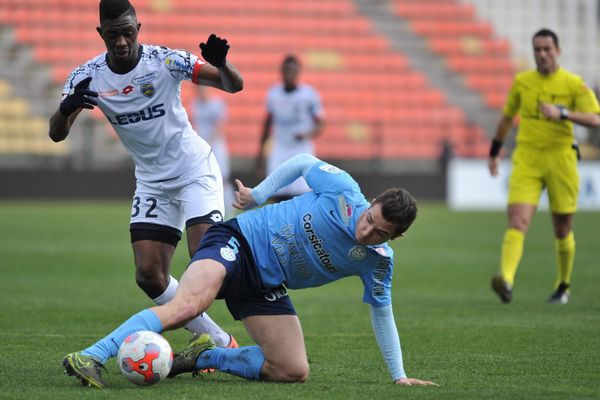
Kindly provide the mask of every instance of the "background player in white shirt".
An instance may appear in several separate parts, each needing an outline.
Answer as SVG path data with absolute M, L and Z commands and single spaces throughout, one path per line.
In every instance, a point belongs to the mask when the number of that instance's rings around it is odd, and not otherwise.
M 214 96 L 210 96 L 206 87 L 198 85 L 197 94 L 192 106 L 193 119 L 192 120 L 194 128 L 198 134 L 203 139 L 210 145 L 218 163 L 220 168 L 223 180 L 225 207 L 225 218 L 229 218 L 233 216 L 234 210 L 231 205 L 234 201 L 233 188 L 230 179 L 230 158 L 226 140 L 224 133 L 224 126 L 227 119 L 227 106 L 225 101 L 222 97 Z
M 281 64 L 282 82 L 271 87 L 267 95 L 267 115 L 264 122 L 259 154 L 257 158 L 257 175 L 264 176 L 266 159 L 266 173 L 269 174 L 281 164 L 295 155 L 305 153 L 315 155 L 314 144 L 313 140 L 322 132 L 324 123 L 323 117 L 324 113 L 321 100 L 317 91 L 310 85 L 298 82 L 301 68 L 300 62 L 295 55 L 287 55 Z M 291 184 L 278 191 L 271 198 L 276 201 L 285 200 L 310 190 L 304 179 L 300 177 Z M 266 155 L 266 144 L 272 132 L 271 148 L 267 160 Z
M 170 263 L 185 224 L 187 232 L 189 254 L 193 255 L 200 240 L 208 228 L 216 222 L 221 221 L 224 207 L 221 173 L 209 145 L 193 131 L 181 102 L 181 80 L 188 80 L 234 93 L 243 89 L 242 75 L 226 60 L 229 47 L 226 40 L 213 35 L 200 45 L 202 56 L 210 64 L 205 64 L 196 56 L 187 52 L 138 43 L 138 35 L 141 25 L 137 20 L 135 10 L 128 0 L 101 0 L 99 6 L 100 26 L 96 28 L 106 47 L 107 51 L 73 70 L 66 82 L 59 110 L 51 117 L 49 135 L 53 141 L 58 142 L 66 138 L 74 121 L 83 108 L 92 109 L 97 105 L 111 123 L 122 142 L 134 159 L 137 184 L 133 200 L 130 229 L 136 268 L 136 282 L 156 304 L 164 304 L 174 297 L 179 282 L 169 275 Z M 201 315 L 185 326 L 196 333 L 208 332 L 221 346 L 237 346 L 234 339 L 224 332 L 206 315 Z

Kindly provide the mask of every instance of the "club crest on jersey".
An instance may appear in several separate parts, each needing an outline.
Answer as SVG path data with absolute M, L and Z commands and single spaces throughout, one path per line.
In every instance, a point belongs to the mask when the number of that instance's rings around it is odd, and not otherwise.
M 142 84 L 140 88 L 142 94 L 146 97 L 150 98 L 154 96 L 155 92 L 155 88 L 153 84 L 154 83 L 149 82 L 149 83 Z
M 366 257 L 366 248 L 363 246 L 355 246 L 350 249 L 349 254 L 350 258 L 357 261 L 364 260 Z

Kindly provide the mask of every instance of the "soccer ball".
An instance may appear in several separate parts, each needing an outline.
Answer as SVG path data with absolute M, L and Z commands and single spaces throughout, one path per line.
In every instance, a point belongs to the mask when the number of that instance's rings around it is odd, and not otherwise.
M 157 333 L 150 331 L 139 331 L 130 335 L 124 340 L 119 349 L 117 358 L 120 370 L 123 376 L 131 382 L 137 385 L 146 386 L 154 384 L 162 379 L 167 377 L 171 369 L 173 361 L 173 353 L 170 345 L 164 337 Z

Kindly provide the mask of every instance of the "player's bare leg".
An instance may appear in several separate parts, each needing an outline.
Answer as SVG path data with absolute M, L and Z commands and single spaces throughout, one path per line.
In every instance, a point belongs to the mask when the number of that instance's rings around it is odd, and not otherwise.
M 309 368 L 302 329 L 298 317 L 294 315 L 269 315 L 267 316 L 253 316 L 242 319 L 244 324 L 250 336 L 258 345 L 264 354 L 265 360 L 261 370 L 261 379 L 280 382 L 303 382 L 307 380 L 309 373 Z
M 136 269 L 136 281 L 138 285 L 150 298 L 154 299 L 160 296 L 165 290 L 169 283 L 169 269 L 172 258 L 175 251 L 175 246 L 161 242 L 149 240 L 140 240 L 132 243 L 133 250 Z
M 217 324 L 213 321 L 207 313 L 203 313 L 186 325 L 186 329 L 194 332 L 197 336 L 203 333 L 208 333 L 215 342 L 218 347 L 238 347 L 237 343 L 234 337 L 226 332 Z M 194 224 L 186 228 L 188 249 L 191 258 L 195 253 L 199 245 L 202 238 L 206 232 L 213 224 Z
M 205 311 L 215 299 L 221 287 L 226 274 L 225 266 L 213 260 L 207 259 L 192 262 L 181 278 L 175 297 L 169 302 L 162 306 L 151 308 L 160 320 L 164 330 L 174 329 L 182 326 Z
M 199 245 L 202 238 L 206 232 L 213 224 L 196 224 L 190 226 L 186 228 L 187 238 L 187 242 L 190 259 L 194 255 Z
M 178 285 L 178 281 L 169 275 L 170 264 L 175 250 L 175 246 L 157 241 L 145 240 L 140 240 L 132 243 L 136 267 L 136 282 L 157 305 L 161 305 L 170 301 L 175 295 Z M 224 331 L 212 320 L 208 314 L 204 313 L 191 321 L 185 328 L 196 334 L 208 333 L 219 347 L 227 347 L 233 344 L 237 344 L 234 338 Z M 191 235 L 198 243 L 210 225 L 206 224 L 198 224 L 188 228 L 188 244 L 192 243 L 189 238 Z M 195 251 L 194 247 L 189 246 L 189 251 Z

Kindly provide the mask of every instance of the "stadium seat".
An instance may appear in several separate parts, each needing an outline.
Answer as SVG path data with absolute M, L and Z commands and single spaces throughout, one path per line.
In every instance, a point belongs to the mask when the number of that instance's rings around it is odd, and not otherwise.
M 244 90 L 234 95 L 223 95 L 229 106 L 229 120 L 225 131 L 233 157 L 254 157 L 257 153 L 262 121 L 265 114 L 265 94 L 270 86 L 280 81 L 279 68 L 284 55 L 291 53 L 299 55 L 304 65 L 303 80 L 317 88 L 323 98 L 327 122 L 324 134 L 317 139 L 318 154 L 324 157 L 367 159 L 378 157 L 430 158 L 439 156 L 439 141 L 451 136 L 458 141 L 467 129 L 465 117 L 460 110 L 449 104 L 442 93 L 430 84 L 424 74 L 412 68 L 406 56 L 393 48 L 388 38 L 376 32 L 373 23 L 360 12 L 353 0 L 315 0 L 293 1 L 267 0 L 221 0 L 217 2 L 190 0 L 171 1 L 168 7 L 153 7 L 151 0 L 135 0 L 135 6 L 142 26 L 139 42 L 163 45 L 199 53 L 198 46 L 212 31 L 226 37 L 232 46 L 229 58 L 244 75 Z M 31 47 L 36 62 L 49 65 L 54 84 L 60 88 L 73 68 L 105 50 L 95 28 L 98 24 L 97 3 L 74 0 L 10 0 L 11 7 L 0 10 L 0 23 L 9 24 L 14 28 L 17 42 Z M 393 10 L 409 20 L 414 31 L 429 37 L 432 50 L 447 57 L 449 65 L 459 73 L 468 75 L 469 86 L 487 93 L 507 84 L 494 85 L 485 79 L 472 78 L 473 72 L 484 69 L 504 73 L 511 67 L 504 62 L 496 63 L 489 56 L 496 53 L 506 56 L 509 47 L 494 38 L 489 25 L 476 20 L 473 7 L 447 0 L 395 1 Z M 196 94 L 189 83 L 183 83 L 182 101 L 188 107 Z M 462 61 L 463 54 L 474 48 L 484 49 L 477 61 Z M 46 150 L 40 141 L 32 147 L 42 151 L 65 151 L 54 146 Z M 29 113 L 28 106 L 18 102 L 8 107 L 21 107 L 20 113 Z M 464 35 L 476 36 L 480 42 L 476 45 L 464 40 Z M 40 127 L 25 125 L 19 128 L 36 133 Z M 490 96 L 489 104 L 497 104 L 497 97 Z M 5 92 L 0 81 L 0 99 Z

